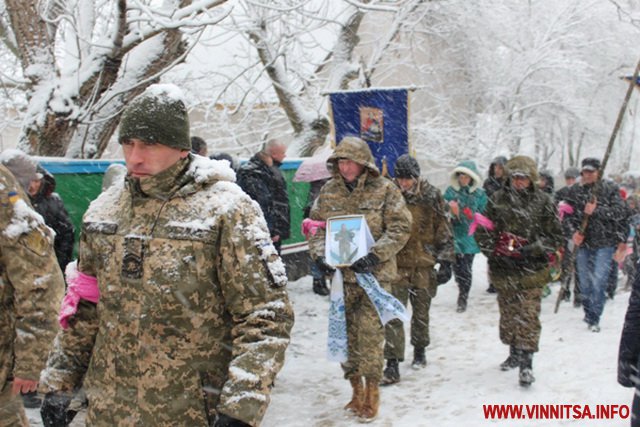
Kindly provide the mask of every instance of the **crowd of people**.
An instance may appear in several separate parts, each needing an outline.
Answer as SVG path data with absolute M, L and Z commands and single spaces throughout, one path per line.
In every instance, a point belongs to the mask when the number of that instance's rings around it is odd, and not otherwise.
M 285 180 L 279 168 L 286 154 L 286 144 L 270 138 L 250 160 L 237 168 L 233 158 L 221 152 L 208 157 L 206 142 L 190 135 L 187 110 L 174 87 L 154 84 L 124 109 L 118 135 L 125 161 L 106 172 L 103 191 L 84 214 L 77 261 L 71 262 L 75 232 L 60 198 L 55 192 L 55 178 L 25 154 L 13 149 L 0 155 L 2 283 L 0 298 L 3 343 L 0 347 L 0 425 L 28 425 L 19 393 L 27 393 L 24 404 L 40 406 L 45 426 L 68 426 L 76 412 L 69 405 L 81 389 L 87 395 L 86 425 L 211 425 L 217 427 L 259 426 L 289 343 L 294 314 L 286 292 L 286 271 L 280 256 L 282 242 L 290 236 L 290 211 Z M 489 291 L 498 297 L 500 341 L 509 348 L 506 360 L 496 364 L 503 372 L 518 368 L 518 384 L 528 388 L 534 383 L 533 356 L 539 351 L 541 299 L 560 255 L 562 298 L 570 302 L 572 281 L 574 305 L 583 307 L 587 328 L 597 334 L 604 306 L 621 264 L 633 288 L 620 347 L 619 383 L 636 388 L 640 355 L 640 275 L 635 273 L 640 235 L 640 212 L 637 195 L 604 178 L 600 160 L 588 157 L 564 172 L 566 186 L 555 192 L 553 174 L 539 170 L 534 160 L 527 156 L 495 157 L 484 181 L 474 160 L 460 161 L 451 171 L 450 184 L 443 193 L 423 177 L 418 159 L 405 153 L 392 164 L 393 177 L 383 176 L 366 141 L 354 136 L 342 138 L 326 162 L 331 176 L 316 186 L 305 214 L 315 230 L 308 234 L 314 293 L 328 296 L 327 278 L 339 281 L 344 307 L 346 354 L 341 366 L 353 392 L 345 408 L 365 423 L 376 418 L 381 402 L 379 387 L 401 383 L 400 366 L 406 350 L 403 316 L 382 316 L 381 300 L 412 308 L 409 324 L 413 368 L 427 367 L 426 349 L 429 345 L 429 309 L 439 287 L 453 277 L 459 289 L 456 312 L 467 310 L 474 258 L 480 252 L 488 259 Z M 328 220 L 345 215 L 361 217 L 371 240 L 364 255 L 337 265 L 327 258 Z M 638 415 L 640 401 L 636 393 L 633 412 Z

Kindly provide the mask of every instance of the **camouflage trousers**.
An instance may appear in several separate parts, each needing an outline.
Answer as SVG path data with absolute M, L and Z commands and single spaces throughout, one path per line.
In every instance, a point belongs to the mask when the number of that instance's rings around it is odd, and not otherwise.
M 519 289 L 512 286 L 497 289 L 497 298 L 500 312 L 499 331 L 501 341 L 505 344 L 523 350 L 537 353 L 541 330 L 540 313 L 541 309 L 542 287 L 537 287 L 525 289 Z
M 405 307 L 409 301 L 412 307 L 412 313 L 410 334 L 411 346 L 425 348 L 430 344 L 429 327 L 429 313 L 431 301 L 437 294 L 437 284 L 433 276 L 433 270 L 429 268 L 398 268 L 398 274 L 400 279 L 392 284 L 391 292 Z M 395 319 L 385 325 L 385 336 L 384 359 L 393 359 L 404 360 L 405 344 L 405 335 L 402 321 Z
M 341 365 L 346 379 L 356 376 L 363 376 L 377 381 L 381 380 L 384 361 L 383 355 L 384 335 L 384 328 L 374 306 L 365 292 L 357 283 L 345 282 L 344 287 L 346 321 L 347 325 L 347 339 L 348 357 L 346 362 Z M 387 292 L 390 285 L 379 283 Z
M 4 387 L 0 393 L 0 427 L 28 427 L 29 423 L 24 409 L 21 396 L 19 394 L 15 395 L 11 393 L 11 389 L 12 383 L 8 381 L 5 383 Z

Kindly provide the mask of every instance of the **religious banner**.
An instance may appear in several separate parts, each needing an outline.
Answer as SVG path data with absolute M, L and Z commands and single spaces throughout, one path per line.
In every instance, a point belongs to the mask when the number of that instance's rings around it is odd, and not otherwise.
M 372 152 L 378 167 L 382 173 L 388 172 L 393 177 L 393 166 L 399 155 L 410 153 L 408 129 L 408 90 L 404 88 L 372 88 L 366 89 L 335 92 L 329 94 L 330 100 L 329 106 L 334 140 L 337 145 L 345 136 L 355 136 L 359 137 L 367 142 Z

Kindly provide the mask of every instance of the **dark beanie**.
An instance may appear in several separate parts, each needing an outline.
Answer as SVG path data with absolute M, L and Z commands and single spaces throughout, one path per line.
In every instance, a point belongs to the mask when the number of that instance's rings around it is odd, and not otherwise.
M 141 94 L 132 100 L 123 112 L 120 124 L 118 141 L 121 143 L 125 140 L 134 138 L 149 142 L 156 142 L 180 150 L 191 150 L 191 143 L 189 131 L 189 120 L 187 110 L 182 98 L 182 92 L 177 86 L 169 84 L 156 84 L 150 86 Z
M 418 178 L 420 175 L 420 167 L 416 159 L 407 154 L 404 154 L 397 158 L 394 168 L 394 174 L 395 178 Z

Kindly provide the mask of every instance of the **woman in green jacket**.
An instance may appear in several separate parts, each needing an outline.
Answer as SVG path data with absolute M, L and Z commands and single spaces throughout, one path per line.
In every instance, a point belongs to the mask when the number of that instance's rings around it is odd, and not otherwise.
M 466 160 L 459 163 L 454 169 L 451 175 L 451 184 L 445 191 L 444 198 L 449 204 L 454 236 L 455 251 L 456 259 L 453 270 L 459 289 L 459 294 L 457 302 L 457 312 L 464 312 L 467 307 L 467 302 L 472 280 L 472 266 L 474 257 L 480 250 L 473 236 L 469 236 L 469 227 L 476 212 L 483 212 L 487 203 L 487 197 L 485 192 L 480 186 L 482 182 L 475 163 L 471 160 Z

